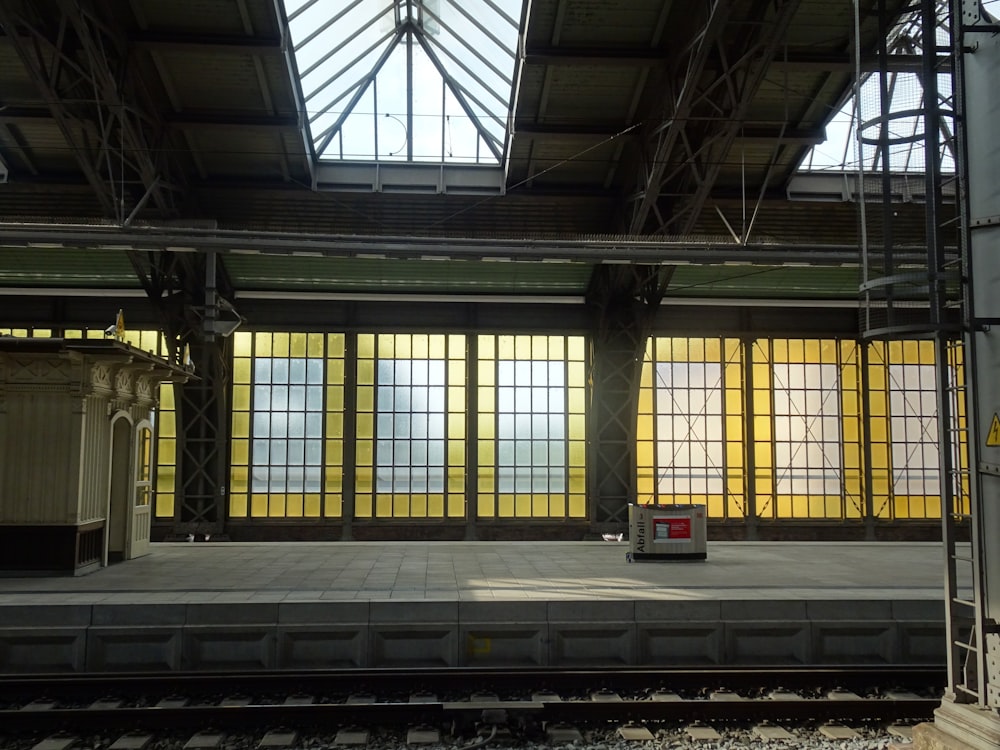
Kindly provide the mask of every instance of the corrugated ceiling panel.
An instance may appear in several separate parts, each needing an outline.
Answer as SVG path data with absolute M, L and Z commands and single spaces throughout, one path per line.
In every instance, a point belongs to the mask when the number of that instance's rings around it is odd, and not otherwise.
M 3 93 L 3 102 L 15 102 L 22 105 L 40 100 L 39 92 L 32 82 L 17 53 L 10 41 L 4 35 L 0 40 L 0 89 Z
M 230 129 L 222 127 L 207 128 L 188 128 L 187 133 L 189 141 L 199 155 L 201 163 L 212 176 L 242 176 L 265 180 L 281 179 L 282 165 L 285 159 L 284 149 L 280 132 L 276 130 L 259 130 L 235 127 Z
M 536 186 L 601 186 L 610 170 L 614 169 L 617 144 L 609 141 L 600 146 L 598 140 L 590 141 L 579 139 L 564 140 L 534 139 L 531 148 L 531 157 L 523 171 L 512 171 L 510 175 L 518 180 L 531 179 Z
M 130 0 L 130 4 L 141 27 L 159 30 L 178 30 L 236 35 L 247 33 L 240 11 L 240 5 L 248 9 L 248 13 L 258 25 L 265 24 L 272 13 L 267 12 L 268 3 L 261 0 L 248 0 L 238 3 L 227 0 L 171 0 L 167 3 L 160 0 Z M 258 34 L 267 30 L 258 28 Z
M 799 299 L 821 298 L 826 299 L 858 299 L 859 272 L 858 268 L 778 267 L 749 265 L 743 266 L 692 266 L 677 266 L 667 293 L 668 297 L 695 297 Z
M 263 95 L 254 62 L 254 55 L 248 54 L 202 52 L 194 50 L 161 50 L 156 53 L 161 63 L 161 68 L 171 80 L 179 108 L 183 110 L 202 110 L 216 112 L 232 109 L 234 115 L 257 113 L 271 113 Z
M 561 25 L 556 31 L 560 44 L 568 46 L 586 46 L 597 44 L 604 46 L 651 46 L 654 42 L 653 37 L 665 5 L 670 5 L 672 0 L 631 0 L 627 3 L 610 0 L 567 0 L 562 6 Z
M 196 199 L 203 216 L 218 219 L 220 228 L 303 232 L 438 236 L 490 237 L 605 233 L 616 205 L 613 196 L 550 196 L 532 193 L 525 188 L 494 197 L 313 192 L 303 188 L 280 190 L 246 190 L 214 186 L 197 192 Z
M 251 255 L 226 256 L 226 267 L 238 291 L 275 289 L 324 292 L 409 293 L 464 293 L 558 295 L 583 294 L 589 281 L 591 268 L 588 264 L 556 264 L 508 262 L 350 258 L 321 258 Z
M 612 121 L 617 123 L 624 122 L 635 93 L 636 88 L 643 80 L 641 68 L 628 66 L 575 65 L 571 66 L 549 66 L 546 77 L 544 111 L 538 113 L 538 122 L 565 122 L 580 125 Z
M 0 248 L 0 285 L 11 287 L 26 287 L 139 288 L 140 284 L 133 268 L 124 252 L 105 250 L 76 250 L 41 248 Z

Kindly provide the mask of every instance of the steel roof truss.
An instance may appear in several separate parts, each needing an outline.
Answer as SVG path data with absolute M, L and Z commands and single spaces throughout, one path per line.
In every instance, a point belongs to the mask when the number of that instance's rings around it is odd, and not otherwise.
M 629 230 L 630 234 L 642 234 L 651 210 L 659 197 L 667 161 L 675 148 L 678 137 L 692 112 L 697 83 L 701 78 L 706 67 L 710 51 L 722 33 L 731 11 L 730 0 L 712 0 L 700 29 L 676 59 L 665 87 L 667 94 L 662 104 L 667 113 L 664 120 L 653 128 L 648 139 L 651 145 L 640 178 L 640 197 L 633 210 Z
M 175 193 L 180 189 L 165 174 L 169 167 L 164 150 L 154 141 L 165 136 L 161 119 L 143 109 L 144 102 L 127 100 L 121 86 L 128 43 L 99 19 L 91 3 L 57 0 L 61 13 L 55 40 L 49 38 L 36 21 L 15 13 L 6 7 L 0 7 L 0 20 L 10 31 L 9 36 L 29 75 L 41 92 L 61 132 L 74 153 L 85 176 L 95 191 L 105 213 L 122 223 L 151 198 L 162 217 L 176 214 Z M 82 114 L 71 110 L 65 100 L 78 101 L 92 102 Z M 143 193 L 135 200 L 127 201 L 126 185 L 140 185 Z M 29 31 L 31 42 L 26 42 L 18 31 L 19 27 Z M 75 79 L 67 79 L 63 74 L 64 67 L 77 73 Z M 81 56 L 78 60 L 67 52 L 71 43 Z M 156 133 L 156 140 L 146 136 L 150 129 Z M 90 95 L 84 98 L 81 87 Z
M 741 128 L 752 100 L 764 79 L 769 64 L 784 41 L 787 28 L 798 7 L 800 0 L 787 0 L 778 7 L 775 18 L 769 23 L 761 17 L 753 26 L 745 41 L 746 49 L 737 59 L 735 65 L 726 72 L 726 77 L 731 80 L 739 79 L 739 86 L 730 88 L 731 98 L 730 107 L 720 127 L 706 138 L 705 147 L 714 147 L 713 158 L 709 159 L 705 174 L 695 174 L 695 191 L 680 209 L 673 214 L 659 229 L 661 233 L 679 224 L 681 234 L 691 233 L 709 196 L 724 162 L 722 157 L 729 151 Z M 769 4 L 761 3 L 761 14 L 765 13 Z M 693 167 L 696 161 L 693 154 L 689 163 Z M 700 154 L 709 149 L 699 149 Z

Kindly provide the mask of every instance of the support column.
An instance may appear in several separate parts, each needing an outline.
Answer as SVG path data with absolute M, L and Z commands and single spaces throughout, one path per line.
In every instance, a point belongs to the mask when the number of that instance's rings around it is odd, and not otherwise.
M 966 180 L 967 212 L 963 217 L 966 225 L 966 276 L 969 280 L 966 363 L 971 394 L 970 406 L 969 456 L 972 490 L 971 504 L 973 573 L 971 582 L 976 605 L 973 620 L 977 680 L 967 679 L 966 695 L 958 697 L 959 702 L 976 702 L 990 711 L 994 736 L 1000 736 L 1000 567 L 1000 385 L 1000 305 L 995 288 L 1000 274 L 1000 186 L 995 178 L 1000 168 L 1000 150 L 997 146 L 996 123 L 1000 113 L 1000 94 L 995 86 L 1000 67 L 1000 21 L 984 16 L 980 3 L 967 0 L 954 5 L 954 48 L 959 58 L 959 133 L 965 148 L 958 174 Z
M 355 495 L 356 484 L 357 388 L 358 354 L 357 332 L 351 331 L 345 334 L 344 413 L 343 435 L 344 439 L 343 455 L 342 500 L 342 541 L 352 541 L 356 508 Z
M 175 387 L 175 404 L 177 424 L 177 450 L 178 454 L 174 534 L 185 535 L 191 533 L 217 536 L 224 533 L 228 493 L 229 397 L 230 389 L 229 374 L 231 355 L 228 339 L 215 338 L 211 341 L 195 340 L 189 344 L 196 379 Z
M 941 510 L 946 554 L 946 606 L 948 647 L 948 690 L 932 724 L 920 724 L 914 731 L 914 746 L 922 749 L 995 748 L 1000 746 L 1000 501 L 1000 333 L 1000 302 L 995 291 L 1000 272 L 1000 185 L 995 178 L 1000 168 L 1000 153 L 996 139 L 996 123 L 1000 113 L 1000 93 L 995 86 L 1000 67 L 1000 19 L 986 15 L 978 0 L 952 0 L 950 4 L 955 78 L 956 130 L 958 142 L 956 165 L 959 189 L 965 293 L 965 364 L 969 388 L 967 394 L 970 506 L 968 515 L 953 503 Z M 957 545 L 959 527 L 971 529 L 971 545 Z M 954 484 L 962 477 L 957 471 L 953 478 L 943 475 L 943 480 Z M 925 24 L 925 39 L 934 30 Z M 938 345 L 939 361 L 946 347 Z
M 589 510 L 592 532 L 624 531 L 628 521 L 628 504 L 636 501 L 635 486 L 637 469 L 635 452 L 639 385 L 646 343 L 657 307 L 665 292 L 672 269 L 658 266 L 628 265 L 602 265 L 596 266 L 586 298 L 594 314 L 592 341 L 592 405 L 590 422 L 588 426 L 590 450 L 590 493 Z
M 171 267 L 170 285 L 157 284 L 163 295 L 153 298 L 163 318 L 166 337 L 172 347 L 171 358 L 193 368 L 194 378 L 174 389 L 177 426 L 177 465 L 173 535 L 180 536 L 208 534 L 217 537 L 224 533 L 229 479 L 230 376 L 232 355 L 229 338 L 242 321 L 228 300 L 233 295 L 221 261 L 213 250 L 188 257 Z M 191 359 L 184 363 L 185 351 Z

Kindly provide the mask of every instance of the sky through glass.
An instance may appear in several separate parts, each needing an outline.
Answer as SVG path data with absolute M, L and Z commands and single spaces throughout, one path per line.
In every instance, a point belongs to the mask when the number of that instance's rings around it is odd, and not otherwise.
M 826 141 L 812 148 L 799 167 L 801 171 L 856 171 L 861 165 L 867 172 L 881 169 L 881 154 L 877 146 L 866 141 L 878 139 L 877 126 L 870 126 L 863 131 L 864 145 L 858 142 L 857 121 L 867 122 L 880 114 L 879 79 L 877 74 L 867 74 L 861 79 L 860 100 L 852 93 L 829 121 L 826 128 Z M 917 73 L 897 72 L 888 75 L 889 112 L 893 114 L 888 123 L 890 146 L 889 164 L 891 171 L 899 173 L 920 173 L 924 171 L 923 117 L 915 112 L 922 108 L 924 92 Z M 918 55 L 921 49 L 920 11 L 914 11 L 903 15 L 889 36 L 889 53 L 896 54 Z M 954 172 L 955 167 L 951 141 L 953 133 L 953 118 L 946 114 L 942 119 L 941 132 L 936 135 L 941 151 L 941 169 L 946 172 Z M 948 2 L 938 0 L 937 48 L 949 48 L 951 41 L 947 29 Z M 953 111 L 951 75 L 942 72 L 938 77 L 938 94 L 943 112 Z M 987 13 L 997 14 L 1000 10 L 1000 0 L 986 0 L 982 4 Z
M 500 164 L 505 153 L 517 40 L 523 0 L 284 0 L 313 144 L 320 160 Z

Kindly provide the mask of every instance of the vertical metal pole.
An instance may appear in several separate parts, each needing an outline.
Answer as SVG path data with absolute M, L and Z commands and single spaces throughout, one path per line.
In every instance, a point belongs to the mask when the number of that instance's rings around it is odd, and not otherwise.
M 465 482 L 466 512 L 466 540 L 473 540 L 477 538 L 478 504 L 478 478 L 479 474 L 478 457 L 478 418 L 479 414 L 478 395 L 478 339 L 474 326 L 469 326 L 466 335 L 466 400 L 467 404 L 466 417 Z
M 1000 661 L 1000 546 L 1000 443 L 993 429 L 1000 407 L 997 373 L 1000 369 L 1000 301 L 996 293 L 1000 239 L 1000 185 L 995 178 L 1000 165 L 1000 152 L 996 147 L 996 123 L 1000 113 L 1000 99 L 997 95 L 996 77 L 1000 68 L 1000 44 L 995 23 L 983 17 L 981 4 L 973 0 L 953 0 L 950 6 L 956 111 L 957 168 L 965 290 L 968 445 L 970 482 L 971 567 L 974 610 L 973 621 L 978 646 L 974 664 L 978 705 L 1000 709 L 1000 684 L 996 666 Z
M 406 71 L 407 108 L 406 117 L 407 161 L 412 163 L 413 159 L 413 60 L 414 32 L 412 29 L 413 18 L 411 14 L 410 19 L 411 27 L 406 36 L 406 54 L 407 58 Z
M 879 29 L 879 67 L 878 71 L 879 91 L 878 167 L 880 171 L 882 198 L 882 254 L 881 275 L 892 275 L 894 267 L 893 226 L 895 209 L 890 198 L 892 194 L 891 154 L 889 146 L 889 138 L 891 123 L 891 95 L 888 82 L 888 64 L 889 60 L 888 39 L 890 28 L 886 0 L 879 0 L 878 5 Z M 890 327 L 897 324 L 894 301 L 895 292 L 893 283 L 889 283 L 884 288 L 884 301 L 886 318 L 883 325 Z M 862 145 L 861 159 L 864 158 Z
M 754 540 L 758 538 L 759 519 L 756 492 L 755 429 L 754 394 L 753 339 L 742 338 L 740 344 L 743 355 L 744 378 L 745 382 L 744 395 L 745 463 L 744 484 L 746 503 L 746 531 L 748 540 Z
M 357 407 L 357 378 L 358 356 L 357 334 L 352 331 L 345 334 L 344 371 L 344 413 L 343 436 L 342 497 L 342 541 L 349 541 L 353 540 L 353 525 L 355 517 Z
M 860 398 L 862 434 L 863 443 L 864 487 L 863 493 L 865 506 L 863 522 L 865 526 L 865 539 L 871 541 L 875 540 L 875 517 L 873 491 L 874 484 L 872 471 L 871 428 L 870 418 L 871 414 L 871 405 L 870 351 L 868 342 L 862 340 L 858 342 L 860 353 L 861 370 L 860 375 L 861 388 Z

